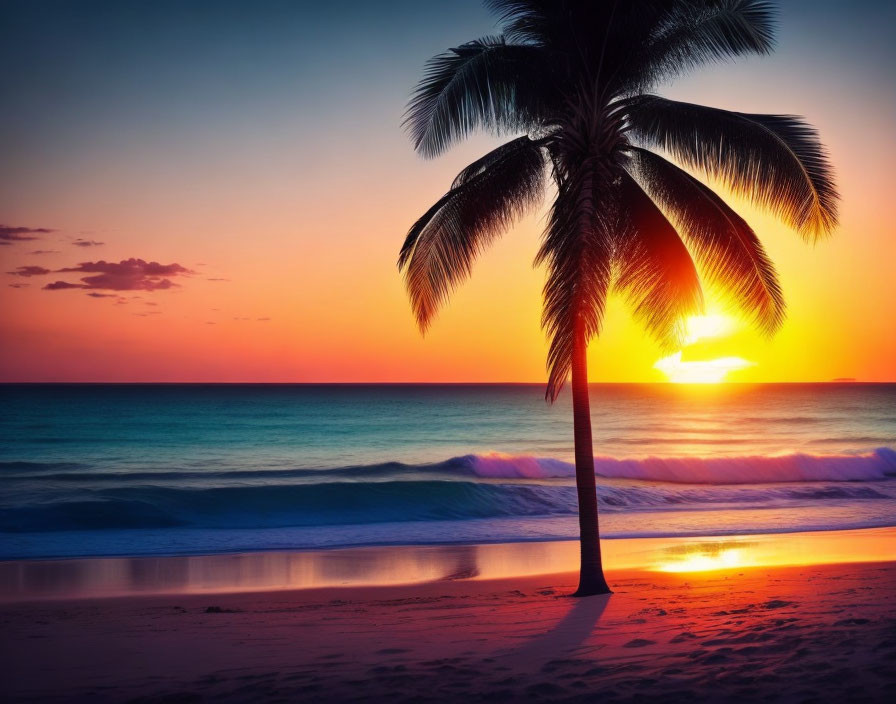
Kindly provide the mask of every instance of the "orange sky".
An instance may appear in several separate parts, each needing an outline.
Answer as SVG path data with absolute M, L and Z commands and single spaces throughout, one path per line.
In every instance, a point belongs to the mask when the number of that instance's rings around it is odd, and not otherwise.
M 531 268 L 541 227 L 540 213 L 522 222 L 481 259 L 472 279 L 458 291 L 424 339 L 416 331 L 395 262 L 406 229 L 446 188 L 455 172 L 493 143 L 480 137 L 431 163 L 417 158 L 398 127 L 404 102 L 425 58 L 449 45 L 492 31 L 491 20 L 474 2 L 460 12 L 445 6 L 439 31 L 415 35 L 412 42 L 357 48 L 350 70 L 329 53 L 286 57 L 334 76 L 331 84 L 297 68 L 284 85 L 261 85 L 252 70 L 265 71 L 264 61 L 218 86 L 174 50 L 187 69 L 167 74 L 120 48 L 126 68 L 154 76 L 139 90 L 168 97 L 162 102 L 119 90 L 121 76 L 99 74 L 89 61 L 74 78 L 84 83 L 77 96 L 51 92 L 61 113 L 4 125 L 11 155 L 3 167 L 0 221 L 7 226 L 55 230 L 0 247 L 3 273 L 28 265 L 57 270 L 85 262 L 118 262 L 132 257 L 182 266 L 195 273 L 173 276 L 169 290 L 112 292 L 112 297 L 92 298 L 83 289 L 41 290 L 50 281 L 77 282 L 84 272 L 24 277 L 4 273 L 0 314 L 0 380 L 12 381 L 543 381 L 546 344 L 539 324 L 542 271 Z M 740 381 L 810 381 L 846 377 L 868 380 L 896 380 L 896 296 L 892 295 L 896 249 L 893 224 L 896 100 L 879 86 L 880 56 L 893 53 L 857 26 L 850 55 L 830 51 L 839 30 L 834 18 L 824 16 L 803 26 L 784 13 L 779 52 L 771 57 L 705 70 L 664 91 L 669 96 L 745 111 L 801 113 L 820 129 L 836 168 L 842 197 L 842 225 L 831 239 L 811 247 L 766 215 L 732 200 L 762 237 L 779 270 L 788 303 L 788 320 L 776 338 L 767 341 L 744 326 L 690 354 L 741 357 L 755 364 L 728 377 Z M 591 378 L 596 381 L 663 381 L 653 365 L 662 355 L 617 301 L 611 307 L 603 337 L 590 348 Z M 67 70 L 50 55 L 41 70 Z M 408 13 L 396 19 L 412 24 L 423 20 Z M 76 237 L 104 244 L 75 247 Z

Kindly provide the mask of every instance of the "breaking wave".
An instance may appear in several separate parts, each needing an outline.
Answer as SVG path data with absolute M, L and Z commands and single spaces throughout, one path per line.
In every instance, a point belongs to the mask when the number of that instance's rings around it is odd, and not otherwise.
M 575 515 L 577 490 L 571 485 L 505 484 L 464 481 L 429 480 L 425 481 L 349 482 L 272 486 L 243 486 L 200 489 L 190 488 L 134 487 L 103 490 L 85 497 L 9 508 L 0 513 L 0 530 L 7 532 L 190 527 L 213 528 L 262 528 L 340 525 L 392 522 Z M 829 501 L 894 499 L 893 492 L 868 486 L 844 485 L 747 487 L 737 486 L 714 487 L 634 486 L 598 486 L 598 499 L 603 511 L 650 511 L 760 508 L 808 505 Z
M 640 459 L 620 459 L 599 456 L 595 457 L 595 472 L 600 477 L 694 484 L 752 484 L 830 481 L 877 481 L 896 475 L 896 451 L 886 446 L 867 454 L 851 455 L 818 455 L 798 453 L 774 456 L 644 458 Z M 476 476 L 498 478 L 541 478 L 574 476 L 574 465 L 550 458 L 488 454 L 468 456 L 470 464 Z
M 553 458 L 495 453 L 456 456 L 442 462 L 426 464 L 411 464 L 396 462 L 319 469 L 309 468 L 281 469 L 258 468 L 246 469 L 200 469 L 160 471 L 98 471 L 85 464 L 61 463 L 0 462 L 0 476 L 9 479 L 32 477 L 59 482 L 117 482 L 199 480 L 208 481 L 217 479 L 266 481 L 277 480 L 294 480 L 306 483 L 347 480 L 375 481 L 406 478 L 415 475 L 443 475 L 450 478 L 475 477 L 486 479 L 545 479 L 574 477 L 575 469 L 572 463 Z M 881 447 L 867 454 L 838 455 L 794 453 L 768 456 L 692 457 L 649 457 L 638 459 L 620 459 L 603 456 L 595 456 L 595 474 L 600 477 L 683 484 L 765 484 L 770 483 L 879 481 L 896 475 L 896 449 Z
M 0 510 L 0 531 L 7 533 L 148 528 L 261 528 L 368 524 L 377 523 L 575 515 L 577 503 L 572 464 L 551 458 L 487 454 L 464 456 L 429 465 L 386 464 L 318 470 L 272 470 L 131 472 L 100 472 L 81 464 L 66 474 L 58 464 L 35 475 L 36 466 L 5 466 L 5 478 L 21 482 L 38 481 L 43 490 L 11 493 Z M 730 510 L 817 506 L 896 499 L 896 482 L 885 480 L 896 475 L 896 451 L 883 447 L 870 454 L 853 456 L 789 455 L 779 457 L 596 459 L 597 474 L 616 480 L 597 483 L 602 512 L 640 512 Z

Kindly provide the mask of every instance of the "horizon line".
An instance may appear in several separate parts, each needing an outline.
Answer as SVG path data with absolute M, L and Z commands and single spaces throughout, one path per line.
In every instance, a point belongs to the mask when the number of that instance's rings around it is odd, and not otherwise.
M 8 381 L 0 380 L 1 386 L 102 385 L 176 386 L 181 385 L 206 386 L 543 386 L 548 382 L 519 382 L 497 381 L 493 382 L 441 381 L 414 381 L 410 382 L 398 381 L 270 381 Z M 590 381 L 589 386 L 595 385 L 697 387 L 780 385 L 855 385 L 896 384 L 896 380 L 864 380 L 845 378 L 841 379 L 806 381 L 763 381 L 749 382 L 741 381 L 706 383 L 695 382 L 689 383 L 662 381 Z

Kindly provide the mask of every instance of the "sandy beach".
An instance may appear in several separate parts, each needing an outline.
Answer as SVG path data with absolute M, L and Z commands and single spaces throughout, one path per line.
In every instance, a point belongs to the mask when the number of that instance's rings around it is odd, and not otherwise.
M 608 571 L 613 596 L 569 599 L 576 576 L 571 573 L 492 579 L 457 578 L 412 585 L 334 587 L 287 591 L 181 594 L 15 602 L 1 605 L 4 698 L 16 701 L 225 701 L 595 701 L 889 701 L 896 693 L 896 563 L 870 563 L 737 567 L 694 572 Z

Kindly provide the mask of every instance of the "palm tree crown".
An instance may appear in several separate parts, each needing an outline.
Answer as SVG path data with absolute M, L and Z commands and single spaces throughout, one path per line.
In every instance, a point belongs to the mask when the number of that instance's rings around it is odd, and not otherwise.
M 837 194 L 827 156 L 814 130 L 796 116 L 741 113 L 670 100 L 651 93 L 658 83 L 698 66 L 752 53 L 769 54 L 773 43 L 774 7 L 760 0 L 486 0 L 502 21 L 503 34 L 469 42 L 431 59 L 409 105 L 405 122 L 419 154 L 433 158 L 478 128 L 497 135 L 519 135 L 475 161 L 458 174 L 447 193 L 410 228 L 399 257 L 418 324 L 424 331 L 453 288 L 469 274 L 475 257 L 517 218 L 541 202 L 550 176 L 556 191 L 536 261 L 546 266 L 543 323 L 550 340 L 547 397 L 554 400 L 570 374 L 577 333 L 586 341 L 599 334 L 607 297 L 613 290 L 625 296 L 637 316 L 660 343 L 672 347 L 680 341 L 682 318 L 703 306 L 698 264 L 703 277 L 729 291 L 744 313 L 771 334 L 783 321 L 784 303 L 775 270 L 751 227 L 691 171 L 717 182 L 769 210 L 810 241 L 832 230 L 837 221 Z

